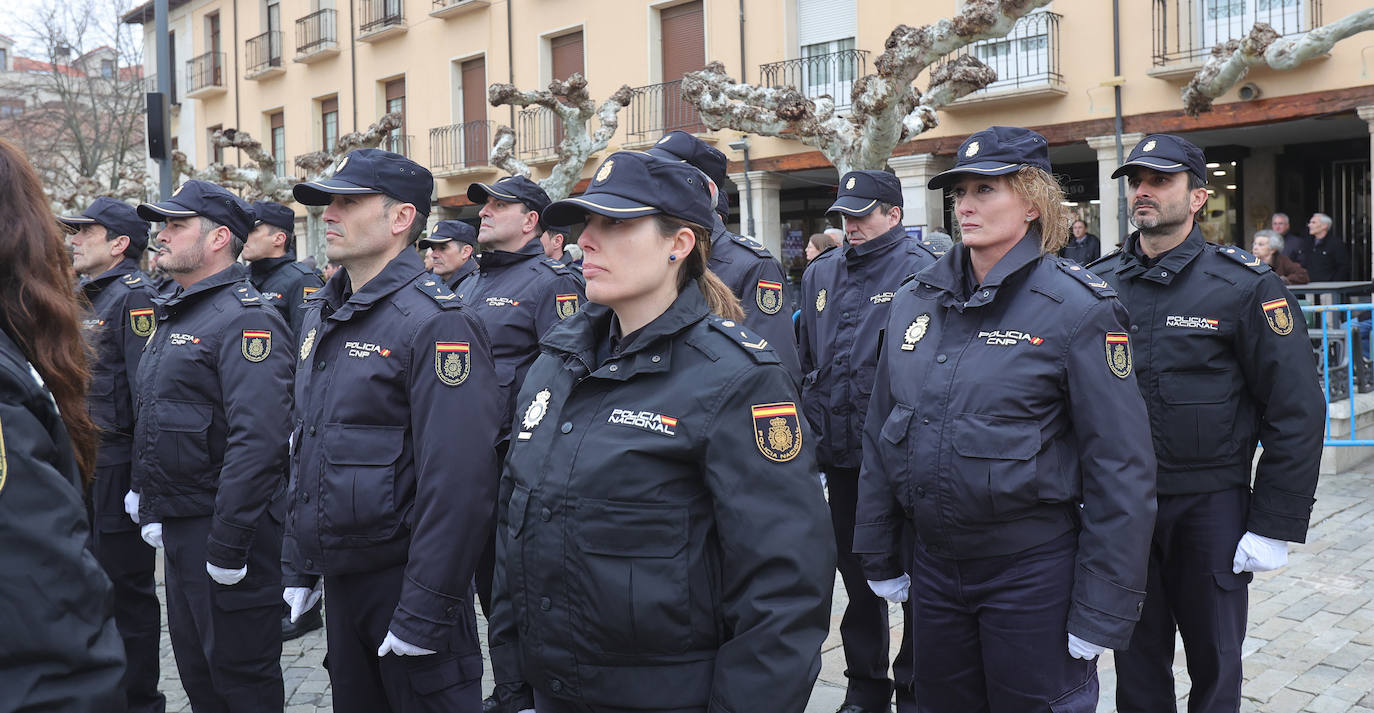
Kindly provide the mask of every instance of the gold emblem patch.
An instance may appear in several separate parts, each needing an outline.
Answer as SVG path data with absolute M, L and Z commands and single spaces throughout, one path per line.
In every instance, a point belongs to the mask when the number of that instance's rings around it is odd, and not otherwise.
M 470 372 L 470 347 L 468 342 L 435 342 L 435 372 L 440 381 L 448 386 L 458 386 L 467 378 Z
M 815 305 L 817 313 L 823 312 L 827 303 L 827 289 L 822 289 L 818 291 L 815 302 Z
M 271 331 L 242 330 L 241 350 L 243 355 L 249 362 L 262 362 L 271 352 Z
M 846 184 L 846 190 L 851 190 L 855 187 L 856 181 L 856 177 L 850 177 Z
M 556 296 L 556 312 L 560 319 L 565 319 L 573 315 L 578 311 L 579 303 L 579 296 L 576 294 L 560 294 Z
M 299 357 L 301 361 L 305 361 L 310 354 L 312 349 L 314 340 L 317 332 L 317 328 L 312 328 L 307 334 L 301 345 L 299 352 Z
M 965 157 L 971 157 L 977 154 L 980 149 L 979 141 L 972 141 L 968 146 L 965 152 Z
M 598 182 L 602 182 L 608 179 L 613 170 L 614 161 L 610 159 L 606 160 L 596 174 L 595 179 Z
M 756 290 L 756 304 L 763 313 L 770 315 L 776 314 L 782 308 L 782 285 L 777 282 L 758 280 Z
M 1293 326 L 1293 320 L 1286 298 L 1279 298 L 1262 304 L 1263 312 L 1269 325 L 1274 332 L 1280 335 L 1286 335 L 1292 332 Z
M 754 425 L 757 448 L 768 459 L 777 462 L 790 462 L 802 451 L 802 433 L 795 403 L 791 402 L 769 404 L 753 405 L 751 409 Z
M 1156 140 L 1149 140 L 1142 148 L 1142 152 L 1149 152 L 1153 151 L 1156 146 Z
M 903 343 L 900 348 L 906 351 L 911 351 L 915 349 L 915 345 L 925 336 L 931 319 L 929 313 L 923 313 L 915 318 L 905 331 L 903 338 Z
M 1106 361 L 1111 372 L 1120 378 L 1125 379 L 1132 373 L 1132 358 L 1130 349 L 1129 336 L 1125 333 L 1108 332 L 1105 338 Z
M 151 308 L 130 310 L 129 315 L 129 325 L 131 330 L 136 336 L 143 337 L 149 337 L 153 332 L 155 327 L 154 318 L 154 310 Z

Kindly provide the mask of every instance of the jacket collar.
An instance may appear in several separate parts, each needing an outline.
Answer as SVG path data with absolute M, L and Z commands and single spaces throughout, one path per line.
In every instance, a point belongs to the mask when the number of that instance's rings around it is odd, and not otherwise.
M 1120 253 L 1121 257 L 1115 269 L 1116 273 L 1127 279 L 1142 277 L 1160 284 L 1167 285 L 1199 255 L 1203 252 L 1205 243 L 1199 226 L 1195 224 L 1184 241 L 1161 257 L 1154 265 L 1148 265 L 1139 252 L 1139 231 L 1133 232 L 1128 238 Z
M 479 269 L 478 263 L 475 255 L 461 266 L 446 280 L 446 284 L 452 289 L 456 289 L 460 282 L 466 277 Z
M 254 277 L 260 277 L 268 275 L 274 272 L 279 268 L 287 263 L 294 262 L 294 257 L 288 255 L 284 255 L 279 257 L 264 258 L 251 262 L 249 266 L 250 272 Z
M 969 248 L 962 243 L 956 244 L 943 259 L 937 261 L 917 274 L 918 281 L 947 293 L 949 302 L 962 303 L 961 307 L 977 307 L 994 301 L 1000 287 L 1013 275 L 1041 258 L 1041 233 L 1033 226 L 991 269 L 980 284 L 976 293 L 970 294 L 975 285 L 970 284 L 967 275 L 972 274 L 969 266 L 970 254 Z
M 163 302 L 168 309 L 175 309 L 183 303 L 197 300 L 202 296 L 216 291 L 226 286 L 243 281 L 247 276 L 247 270 L 242 264 L 235 262 L 221 271 L 203 279 L 185 288 L 180 288 Z
M 693 284 L 687 288 L 683 290 L 665 312 L 643 327 L 619 354 L 614 355 L 603 365 L 598 365 L 597 353 L 603 342 L 609 339 L 615 313 L 607 306 L 591 303 L 586 304 L 563 326 L 550 330 L 540 342 L 553 351 L 577 357 L 596 377 L 622 381 L 636 374 L 670 370 L 671 338 L 707 317 L 710 311 L 702 294 Z
M 341 268 L 339 273 L 309 299 L 323 299 L 328 318 L 347 321 L 355 312 L 365 311 L 378 301 L 402 288 L 425 272 L 423 262 L 416 252 L 407 245 L 373 279 L 356 292 L 349 293 L 345 292 L 352 287 L 345 268 Z
M 494 268 L 503 267 L 521 262 L 530 258 L 543 255 L 543 247 L 536 235 L 517 251 L 510 251 L 494 250 L 485 252 L 481 255 L 480 262 L 482 268 Z
M 854 262 L 862 260 L 868 256 L 889 250 L 906 238 L 905 227 L 899 224 L 881 235 L 857 245 L 851 245 L 846 241 L 844 245 L 844 257 L 849 262 Z
M 100 274 L 81 283 L 81 287 L 88 293 L 101 291 L 114 279 L 134 273 L 138 271 L 137 263 L 131 258 L 125 257 L 111 268 Z

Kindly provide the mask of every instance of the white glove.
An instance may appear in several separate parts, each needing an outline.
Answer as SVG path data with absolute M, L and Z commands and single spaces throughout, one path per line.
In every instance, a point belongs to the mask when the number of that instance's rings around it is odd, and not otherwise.
M 910 587 L 910 577 L 904 573 L 900 577 L 882 581 L 867 581 L 868 585 L 874 593 L 890 602 L 899 603 L 907 601 Z
M 151 546 L 159 549 L 163 548 L 163 528 L 161 523 L 156 522 L 142 525 L 140 532 L 142 539 Z
M 237 569 L 228 569 L 219 567 L 207 562 L 206 565 L 206 570 L 210 577 L 216 582 L 223 585 L 233 585 L 238 583 L 244 579 L 247 573 L 247 566 Z
M 399 656 L 414 656 L 429 655 L 437 652 L 423 648 L 406 642 L 398 638 L 392 633 L 389 630 L 384 640 L 378 650 L 378 656 L 379 658 L 385 655 L 389 652 Z
M 1091 660 L 1101 655 L 1107 648 L 1084 640 L 1068 632 L 1067 644 L 1070 655 L 1074 658 L 1084 660 Z
M 1285 566 L 1287 562 L 1288 543 L 1258 535 L 1247 531 L 1239 542 L 1233 560 L 1233 573 L 1271 571 Z
M 283 594 L 283 598 L 290 608 L 289 618 L 291 623 L 295 623 L 301 615 L 313 608 L 322 596 L 322 578 L 312 587 L 285 587 Z
M 140 502 L 140 494 L 131 491 L 127 491 L 123 499 L 123 506 L 125 511 L 136 525 L 140 522 L 138 513 Z

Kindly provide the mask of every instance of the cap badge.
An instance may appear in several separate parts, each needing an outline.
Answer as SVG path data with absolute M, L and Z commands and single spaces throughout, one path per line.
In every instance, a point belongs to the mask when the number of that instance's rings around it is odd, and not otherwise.
M 344 168 L 348 162 L 349 158 L 348 156 L 345 156 L 339 163 L 335 169 L 335 173 L 341 172 Z
M 177 196 L 186 186 L 184 182 L 174 190 L 171 195 L 173 197 Z
M 597 172 L 595 179 L 598 182 L 603 182 L 608 179 L 613 170 L 614 160 L 608 159 Z
M 1153 151 L 1156 146 L 1156 140 L 1149 140 L 1142 148 L 1142 152 L 1149 152 Z
M 972 141 L 966 149 L 965 154 L 966 157 L 972 157 L 977 154 L 980 149 L 979 141 Z
M 658 144 L 662 144 L 667 142 L 671 139 L 671 135 L 665 135 L 656 142 Z
M 846 190 L 853 190 L 855 186 L 856 182 L 856 177 L 850 177 L 845 186 Z

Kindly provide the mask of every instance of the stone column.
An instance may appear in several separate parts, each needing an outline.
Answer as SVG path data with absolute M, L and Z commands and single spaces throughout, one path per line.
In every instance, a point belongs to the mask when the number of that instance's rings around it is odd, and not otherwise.
M 934 154 L 924 153 L 889 158 L 888 162 L 901 182 L 904 201 L 904 224 L 910 226 L 925 226 L 928 231 L 939 225 L 949 234 L 949 226 L 944 226 L 944 191 L 927 189 L 927 182 L 935 175 L 953 166 L 954 160 L 952 156 L 938 156 Z
M 780 209 L 780 191 L 782 180 L 781 176 L 765 171 L 749 171 L 747 175 L 748 183 L 744 172 L 728 174 L 729 179 L 739 188 L 740 216 L 740 233 L 746 235 L 750 233 L 750 215 L 754 216 L 755 234 L 751 236 L 762 243 L 777 259 L 782 260 L 781 240 L 782 236 Z
M 1118 213 L 1121 209 L 1118 203 L 1118 182 L 1126 179 L 1112 179 L 1111 175 L 1120 165 L 1117 160 L 1115 135 L 1086 137 L 1087 143 L 1097 152 L 1099 175 L 1100 238 L 1103 255 L 1117 248 L 1126 236 L 1120 233 L 1119 226 Z M 1133 148 L 1145 135 L 1141 133 L 1122 133 L 1123 161 Z
M 1374 176 L 1374 105 L 1357 106 L 1357 113 L 1359 117 L 1367 122 L 1371 136 L 1370 160 L 1371 158 L 1371 176 Z M 1374 201 L 1374 181 L 1371 181 L 1371 200 Z M 1371 225 L 1371 229 L 1374 229 L 1374 225 Z M 1373 201 L 1370 205 L 1374 205 Z

